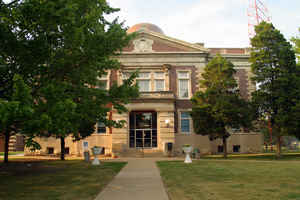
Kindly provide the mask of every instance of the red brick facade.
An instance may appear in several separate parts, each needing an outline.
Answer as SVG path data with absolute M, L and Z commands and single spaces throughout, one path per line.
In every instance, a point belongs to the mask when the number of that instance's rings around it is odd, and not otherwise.
M 5 150 L 4 146 L 5 147 L 4 137 L 0 135 L 0 152 L 4 152 L 4 148 Z

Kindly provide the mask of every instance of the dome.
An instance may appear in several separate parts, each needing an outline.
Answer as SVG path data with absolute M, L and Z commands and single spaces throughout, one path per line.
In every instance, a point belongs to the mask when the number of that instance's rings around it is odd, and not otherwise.
M 140 23 L 138 24 L 137 24 L 131 27 L 127 30 L 127 33 L 131 33 L 136 32 L 143 30 L 146 30 L 162 34 L 164 34 L 162 30 L 162 29 L 155 25 L 150 23 Z

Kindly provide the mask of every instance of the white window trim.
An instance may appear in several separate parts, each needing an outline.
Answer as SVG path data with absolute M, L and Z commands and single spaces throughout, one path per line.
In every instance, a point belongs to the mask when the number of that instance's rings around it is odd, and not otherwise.
M 152 81 L 152 72 L 150 71 L 142 71 L 138 73 L 146 73 L 149 75 L 146 77 L 137 77 L 136 79 L 137 83 L 139 81 L 149 81 L 149 90 L 147 91 L 138 91 L 141 92 L 151 92 L 152 90 L 152 83 L 151 85 Z
M 161 71 L 155 71 L 153 72 L 154 76 L 154 80 L 153 78 L 154 84 L 154 86 L 153 91 L 157 92 L 166 91 L 166 76 L 165 72 Z M 162 90 L 156 90 L 157 86 L 156 88 L 156 82 L 157 80 L 161 80 L 164 81 L 163 88 Z M 159 73 L 163 74 L 162 77 L 156 77 L 156 74 Z
M 181 129 L 181 113 L 184 112 L 189 112 L 192 110 L 190 109 L 186 110 L 178 110 L 178 133 L 184 135 L 192 135 L 194 133 L 193 126 L 193 121 L 191 117 L 189 118 L 190 120 L 190 132 L 182 132 Z
M 191 87 L 192 89 L 191 80 L 191 70 L 178 70 L 176 71 L 177 81 L 177 91 L 178 99 L 191 99 L 192 96 L 192 92 Z M 188 80 L 188 97 L 180 97 L 180 91 L 179 84 L 180 86 L 179 81 L 181 80 Z M 184 72 L 188 73 L 189 78 L 188 76 L 188 78 L 179 78 L 179 74 L 180 72 Z
M 150 81 L 149 86 L 149 91 L 139 91 L 142 92 L 159 92 L 166 91 L 166 88 L 167 76 L 165 71 L 163 71 L 152 69 L 154 70 L 150 69 L 152 70 L 145 70 L 138 72 L 141 73 L 149 73 L 149 77 L 137 77 L 135 81 L 135 83 L 139 80 L 148 80 Z M 164 86 L 163 90 L 157 91 L 156 88 L 156 81 L 154 80 L 163 80 L 164 82 Z M 119 72 L 119 78 L 121 85 L 125 79 L 123 75 L 125 73 L 131 73 L 132 71 L 127 70 L 129 71 L 124 70 Z M 155 74 L 157 73 L 162 73 L 163 75 L 163 77 L 156 77 Z

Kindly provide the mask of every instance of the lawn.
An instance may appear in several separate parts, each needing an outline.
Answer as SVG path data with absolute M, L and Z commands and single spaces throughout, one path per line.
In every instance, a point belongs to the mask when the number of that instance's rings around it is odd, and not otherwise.
M 164 184 L 171 200 L 239 200 L 237 199 L 248 200 L 300 200 L 300 162 L 296 161 L 279 161 L 230 160 L 226 161 L 222 160 L 197 160 L 190 164 L 185 164 L 181 161 L 164 162 L 158 162 Z
M 127 163 L 115 162 L 102 162 L 102 164 L 98 166 L 93 166 L 83 161 L 41 161 L 39 162 L 12 162 L 7 165 L 0 163 L 0 200 L 14 200 L 18 199 L 27 200 L 38 200 L 42 199 L 53 200 L 93 200 L 96 196 L 113 178 Z
M 275 153 L 270 153 L 252 154 L 229 154 L 227 159 L 225 160 L 257 160 L 276 161 L 274 160 L 283 161 L 300 161 L 300 153 L 296 152 L 297 153 L 282 153 L 282 155 L 280 159 L 277 159 Z M 224 154 L 219 154 L 221 155 L 214 155 L 202 156 L 202 159 L 213 159 L 224 160 L 223 155 Z
M 13 155 L 22 154 L 25 152 L 21 151 L 17 151 L 15 152 L 8 152 L 9 155 Z M 0 152 L 0 156 L 4 156 L 4 152 Z

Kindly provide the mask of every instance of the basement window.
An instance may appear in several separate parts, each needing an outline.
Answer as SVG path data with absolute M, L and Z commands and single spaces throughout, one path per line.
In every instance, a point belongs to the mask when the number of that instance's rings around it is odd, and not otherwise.
M 223 145 L 218 145 L 218 153 L 223 153 L 224 151 Z
M 70 152 L 70 151 L 69 147 L 66 147 L 65 149 L 65 153 L 67 156 Z
M 47 154 L 54 154 L 54 148 L 52 147 L 47 147 Z
M 240 145 L 233 145 L 233 152 L 237 153 L 240 152 Z

